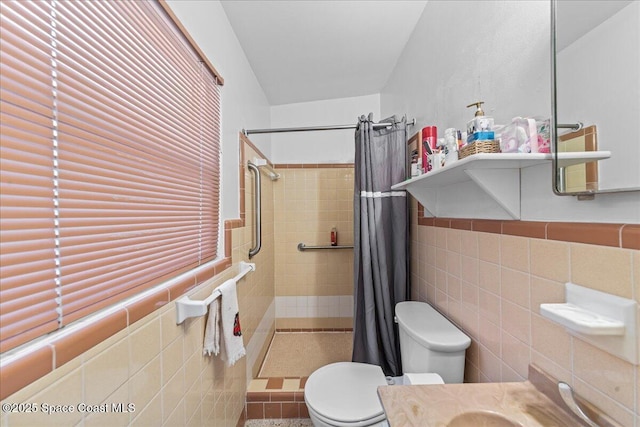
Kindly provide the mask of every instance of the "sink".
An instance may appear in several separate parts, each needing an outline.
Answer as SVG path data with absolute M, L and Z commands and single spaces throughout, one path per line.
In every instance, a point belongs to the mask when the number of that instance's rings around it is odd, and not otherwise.
M 456 416 L 447 425 L 447 427 L 523 427 L 521 423 L 512 420 L 496 412 L 488 411 L 469 411 Z

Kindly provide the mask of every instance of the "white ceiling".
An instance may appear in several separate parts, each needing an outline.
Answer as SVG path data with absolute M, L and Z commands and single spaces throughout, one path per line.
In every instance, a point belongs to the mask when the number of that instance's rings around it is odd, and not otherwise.
M 386 83 L 426 4 L 426 0 L 380 0 L 374 1 L 328 0 L 239 1 L 223 0 L 222 5 L 258 80 L 264 90 L 270 104 L 275 105 L 366 95 L 379 93 Z
M 556 9 L 557 21 L 556 33 L 557 35 L 557 50 L 560 51 L 597 26 L 611 17 L 625 7 L 632 3 L 632 0 L 603 0 L 599 1 L 589 0 L 558 0 Z

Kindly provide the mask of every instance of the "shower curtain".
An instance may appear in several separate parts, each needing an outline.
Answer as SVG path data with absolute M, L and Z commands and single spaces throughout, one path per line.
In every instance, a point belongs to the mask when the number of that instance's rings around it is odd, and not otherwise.
M 353 361 L 380 365 L 386 375 L 397 376 L 402 375 L 397 327 L 394 321 L 395 304 L 406 300 L 409 293 L 409 215 L 408 202 L 405 191 L 391 191 L 390 186 L 407 178 L 406 117 L 399 122 L 394 118 L 383 120 L 394 124 L 389 128 L 374 130 L 371 113 L 368 118 L 361 116 L 355 134 L 354 243 L 354 304 Z

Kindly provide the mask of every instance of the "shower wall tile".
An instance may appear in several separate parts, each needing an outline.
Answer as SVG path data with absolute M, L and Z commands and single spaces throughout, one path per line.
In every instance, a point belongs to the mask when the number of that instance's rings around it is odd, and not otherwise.
M 289 165 L 276 165 L 280 179 L 273 184 L 274 226 L 276 318 L 277 328 L 308 327 L 314 323 L 304 319 L 296 326 L 294 319 L 320 318 L 327 319 L 352 316 L 352 308 L 340 302 L 342 297 L 353 297 L 353 251 L 348 249 L 330 250 L 307 250 L 302 252 L 297 249 L 299 242 L 308 246 L 329 245 L 331 229 L 335 227 L 338 233 L 338 245 L 353 245 L 353 167 L 349 165 L 338 167 L 323 167 L 319 165 L 304 165 L 294 168 Z
M 413 287 L 418 287 L 417 300 L 429 302 L 463 330 L 473 341 L 466 354 L 465 382 L 501 381 L 520 381 L 527 378 L 529 364 L 535 364 L 555 378 L 572 384 L 577 393 L 607 413 L 623 426 L 634 426 L 640 415 L 640 368 L 570 335 L 565 328 L 539 315 L 539 304 L 565 302 L 564 283 L 570 281 L 583 286 L 640 301 L 640 251 L 625 248 L 547 239 L 539 233 L 508 236 L 517 224 L 472 220 L 472 230 L 454 228 L 451 221 L 437 219 L 415 227 L 412 233 L 412 261 L 419 264 L 412 269 Z M 539 224 L 530 224 L 538 231 L 544 228 Z M 418 215 L 414 204 L 413 216 Z

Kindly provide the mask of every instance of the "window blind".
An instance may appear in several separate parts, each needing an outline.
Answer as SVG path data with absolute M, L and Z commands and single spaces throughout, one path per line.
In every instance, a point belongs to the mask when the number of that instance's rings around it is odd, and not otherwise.
M 1 86 L 2 128 L 1 214 L 2 260 L 0 311 L 0 351 L 6 351 L 215 258 L 218 245 L 220 97 L 215 77 L 156 2 L 66 2 L 2 2 Z

